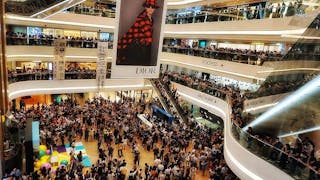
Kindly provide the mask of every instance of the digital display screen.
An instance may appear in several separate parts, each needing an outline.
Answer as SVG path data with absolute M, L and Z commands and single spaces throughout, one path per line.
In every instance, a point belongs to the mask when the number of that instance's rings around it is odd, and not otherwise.
M 206 47 L 206 40 L 200 40 L 199 43 L 199 47 L 204 48 Z

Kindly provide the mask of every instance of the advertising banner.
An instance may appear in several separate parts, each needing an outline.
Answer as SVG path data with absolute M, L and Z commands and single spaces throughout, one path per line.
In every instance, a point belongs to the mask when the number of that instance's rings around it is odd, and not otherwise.
M 157 78 L 159 75 L 160 64 L 158 56 L 162 49 L 163 32 L 163 26 L 165 18 L 166 6 L 165 7 L 166 0 L 122 0 L 117 4 L 116 19 L 117 25 L 115 31 L 113 56 L 113 60 L 111 76 L 113 78 Z
M 56 39 L 54 42 L 54 55 L 53 72 L 53 79 L 56 80 L 61 80 L 65 79 L 65 56 L 66 44 L 66 40 L 64 39 Z
M 107 70 L 107 60 L 106 56 L 107 56 L 108 43 L 106 42 L 98 42 L 98 47 L 97 62 L 96 73 L 96 77 L 98 85 L 98 86 L 99 92 L 104 85 L 104 83 L 106 78 Z

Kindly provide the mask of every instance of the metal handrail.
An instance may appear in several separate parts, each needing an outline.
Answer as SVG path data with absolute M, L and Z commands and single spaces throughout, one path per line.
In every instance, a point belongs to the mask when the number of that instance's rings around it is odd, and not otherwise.
M 319 172 L 311 166 L 310 165 L 295 157 L 289 154 L 274 146 L 248 133 L 242 130 L 239 126 L 232 122 L 230 123 L 235 126 L 241 133 L 243 133 L 249 137 L 250 137 L 259 142 L 265 145 L 271 149 L 278 151 L 278 152 L 287 155 L 289 159 L 290 158 L 306 167 L 310 170 L 314 172 L 314 174 L 318 175 L 319 177 Z M 231 99 L 230 94 L 226 94 L 227 98 L 225 99 Z M 198 90 L 200 89 L 192 88 Z M 281 169 L 280 167 L 279 169 Z
M 231 124 L 235 126 L 243 133 L 248 136 L 249 136 L 254 139 L 265 145 L 266 145 L 271 148 L 278 151 L 283 154 L 286 154 L 288 157 L 289 158 L 293 159 L 298 162 L 304 165 L 304 166 L 309 168 L 310 170 L 314 171 L 315 174 L 319 174 L 319 172 L 315 169 L 313 168 L 308 164 L 299 159 L 298 159 L 295 157 L 289 154 L 274 146 L 260 139 L 255 136 L 252 135 L 245 131 L 243 131 L 241 127 L 239 127 L 235 122 L 234 124 L 231 120 Z

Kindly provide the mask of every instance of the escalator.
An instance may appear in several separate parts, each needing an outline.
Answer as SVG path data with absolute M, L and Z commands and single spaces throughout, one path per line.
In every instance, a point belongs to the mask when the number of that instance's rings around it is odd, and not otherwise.
M 151 80 L 151 83 L 158 95 L 160 101 L 166 112 L 170 113 L 174 118 L 176 120 L 180 123 L 186 122 L 182 115 L 177 108 L 177 105 L 175 101 L 171 99 L 171 98 L 167 91 L 164 87 L 159 80 Z
M 179 115 L 184 121 L 184 122 L 188 122 L 188 118 L 186 114 L 178 103 L 176 98 L 175 97 L 175 93 L 171 91 L 169 86 L 171 85 L 167 84 L 171 82 L 169 81 L 168 83 L 164 83 L 164 82 L 160 80 L 156 80 L 157 82 L 161 84 L 166 93 L 170 99 L 173 105 L 176 109 Z
M 22 16 L 27 16 L 35 18 L 44 18 L 68 8 L 84 2 L 86 0 L 36 0 L 16 1 L 10 1 L 10 0 L 5 2 L 5 9 L 7 14 L 12 14 Z

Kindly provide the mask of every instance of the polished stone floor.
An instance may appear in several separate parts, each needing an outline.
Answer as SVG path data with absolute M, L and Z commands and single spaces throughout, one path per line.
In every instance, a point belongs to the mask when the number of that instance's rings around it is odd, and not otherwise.
M 97 145 L 97 141 L 92 139 L 89 139 L 88 143 L 83 140 L 82 141 L 85 147 L 87 153 L 92 163 L 94 163 L 98 160 Z M 153 164 L 154 160 L 153 153 L 152 151 L 148 151 L 141 146 L 141 142 L 137 142 L 139 143 L 140 157 L 140 164 L 138 168 L 143 170 L 142 171 L 144 172 L 144 163 Z M 124 156 L 121 160 L 124 158 L 126 160 L 127 164 L 127 168 L 128 172 L 133 168 L 134 164 L 133 160 L 134 158 L 132 151 L 131 153 L 131 149 L 127 144 L 123 152 Z M 201 171 L 199 170 L 198 169 L 195 179 L 198 180 L 207 180 L 209 179 L 209 175 L 208 171 L 205 172 L 205 176 L 203 176 Z M 118 158 L 117 152 L 118 148 L 117 145 L 113 144 L 112 145 L 114 149 L 114 158 Z M 187 149 L 191 151 L 191 146 L 194 146 L 192 145 Z M 105 144 L 103 148 L 107 148 Z

